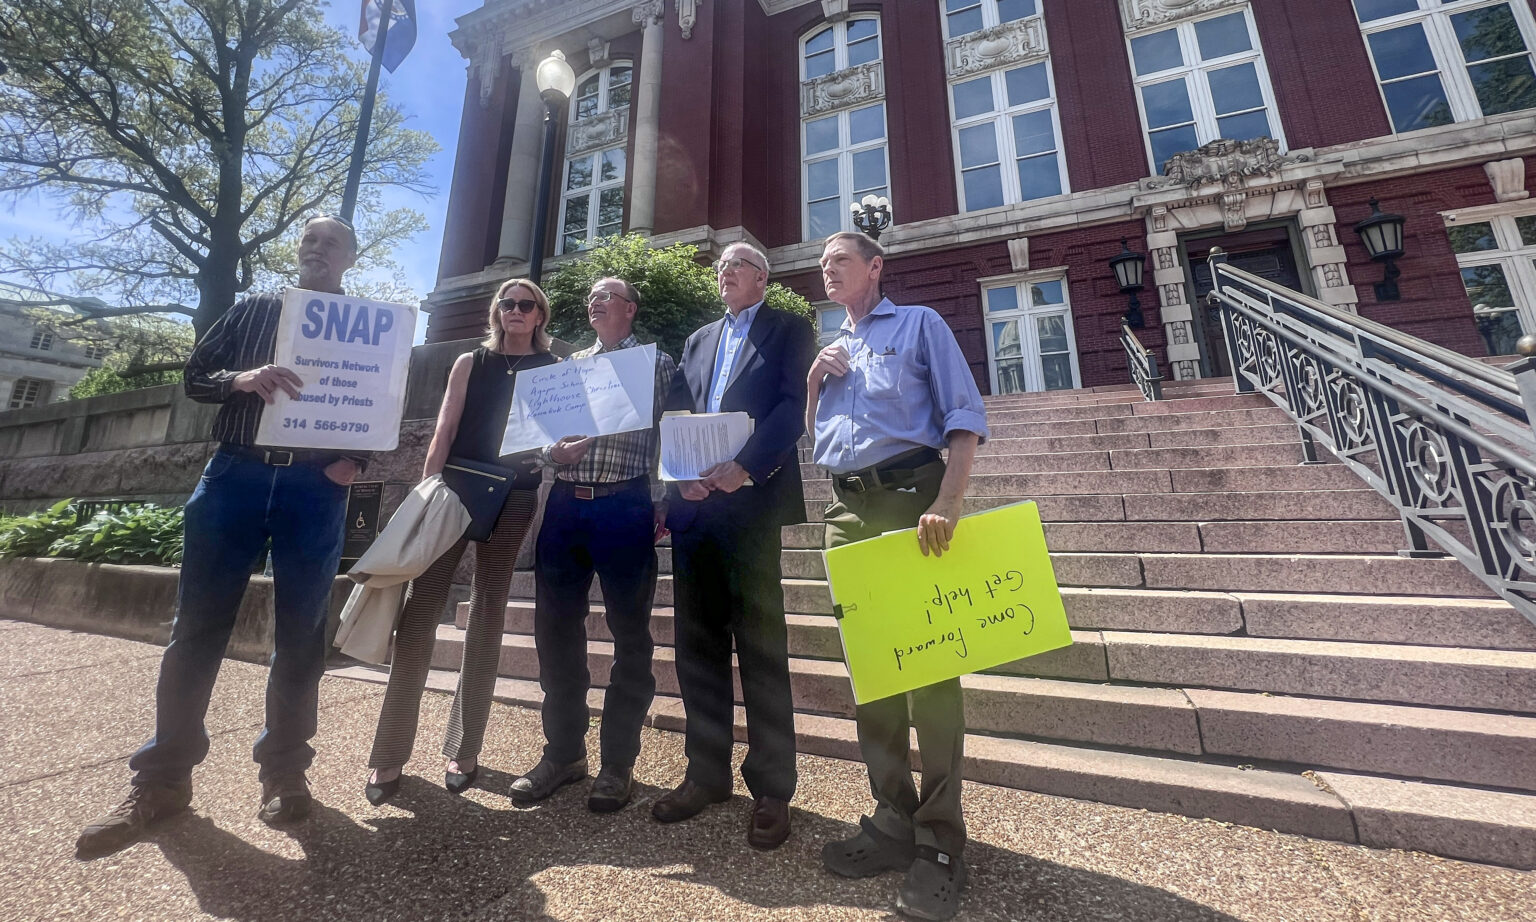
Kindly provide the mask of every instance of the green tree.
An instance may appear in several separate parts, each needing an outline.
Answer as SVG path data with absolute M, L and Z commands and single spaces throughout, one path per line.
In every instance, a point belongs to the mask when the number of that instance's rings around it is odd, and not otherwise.
M 41 240 L 13 241 L 0 254 L 0 271 L 20 272 L 41 287 L 59 291 L 63 278 L 74 290 L 119 305 L 97 316 L 167 311 L 190 316 L 200 336 L 249 288 L 291 280 L 291 248 L 282 245 L 305 215 L 341 198 L 365 77 L 351 38 L 324 24 L 319 0 L 7 0 L 0 8 L 0 45 L 9 68 L 0 81 L 0 198 L 41 193 L 84 230 L 82 239 L 60 245 Z M 404 114 L 381 97 L 374 113 L 359 210 L 362 263 L 377 266 L 401 242 L 425 228 L 424 216 L 409 209 L 381 211 L 379 190 L 386 185 L 427 192 L 422 164 L 438 147 L 426 133 L 403 128 Z
M 642 342 L 656 342 L 661 349 L 678 358 L 688 336 L 703 325 L 719 317 L 723 307 L 712 268 L 701 261 L 697 246 L 680 243 L 653 249 L 642 236 L 632 234 L 604 239 L 572 261 L 564 263 L 543 285 L 551 304 L 549 331 L 555 337 L 577 344 L 590 344 L 595 338 L 586 320 L 585 299 L 595 280 L 610 276 L 624 279 L 637 289 L 642 302 L 635 321 L 636 334 Z M 810 322 L 815 312 L 803 297 L 776 282 L 769 284 L 765 299 L 770 306 L 800 315 Z

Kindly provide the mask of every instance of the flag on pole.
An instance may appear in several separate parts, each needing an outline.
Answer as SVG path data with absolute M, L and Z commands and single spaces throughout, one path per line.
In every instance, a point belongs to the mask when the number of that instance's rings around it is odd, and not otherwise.
M 412 48 L 417 35 L 415 0 L 392 0 L 392 17 L 387 31 L 382 58 L 383 67 L 393 73 Z M 359 40 L 372 55 L 378 30 L 380 12 L 386 0 L 362 0 L 359 31 Z

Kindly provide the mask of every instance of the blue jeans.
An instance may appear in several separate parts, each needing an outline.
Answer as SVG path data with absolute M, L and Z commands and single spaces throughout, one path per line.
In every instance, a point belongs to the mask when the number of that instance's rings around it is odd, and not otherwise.
M 185 510 L 184 556 L 171 639 L 163 657 L 156 695 L 156 734 L 129 760 L 135 783 L 185 782 L 210 748 L 204 721 L 213 688 L 253 566 L 269 537 L 274 577 L 275 639 L 266 694 L 266 725 L 253 748 L 261 779 L 305 771 L 315 755 L 308 742 L 316 732 L 319 682 L 324 670 L 328 601 L 340 559 L 348 488 L 327 479 L 319 461 L 276 467 L 220 450 L 211 458 Z

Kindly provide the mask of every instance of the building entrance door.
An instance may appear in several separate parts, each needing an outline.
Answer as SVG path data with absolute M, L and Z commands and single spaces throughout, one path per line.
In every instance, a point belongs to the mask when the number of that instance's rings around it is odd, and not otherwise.
M 1214 285 L 1207 259 L 1212 248 L 1219 246 L 1229 255 L 1229 264 L 1292 290 L 1304 291 L 1300 264 L 1288 225 L 1213 237 L 1209 236 L 1186 238 L 1183 243 L 1196 308 L 1192 311 L 1197 339 L 1201 352 L 1202 377 L 1224 377 L 1232 374 L 1227 350 L 1218 311 L 1205 302 Z

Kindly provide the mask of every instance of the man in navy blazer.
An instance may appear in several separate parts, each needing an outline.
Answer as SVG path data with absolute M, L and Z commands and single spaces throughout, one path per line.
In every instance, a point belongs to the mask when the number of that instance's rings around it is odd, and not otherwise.
M 740 771 L 755 800 L 747 840 L 754 848 L 774 849 L 789 836 L 789 807 L 796 783 L 794 727 L 780 563 L 782 525 L 804 522 L 805 511 L 797 445 L 804 432 L 806 376 L 814 355 L 814 336 L 806 320 L 764 304 L 769 269 L 765 254 L 749 244 L 738 243 L 728 247 L 715 267 L 726 315 L 689 336 L 666 408 L 696 412 L 745 412 L 755 421 L 752 435 L 736 457 L 706 470 L 700 480 L 680 483 L 674 488 L 666 519 L 672 538 L 677 671 L 686 713 L 687 776 L 677 788 L 657 799 L 652 814 L 663 823 L 685 820 L 730 797 L 733 726 L 732 646 L 734 642 L 747 718 L 749 753 Z

